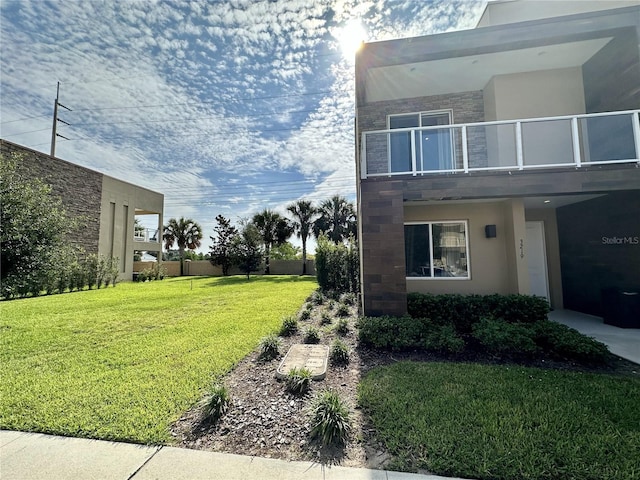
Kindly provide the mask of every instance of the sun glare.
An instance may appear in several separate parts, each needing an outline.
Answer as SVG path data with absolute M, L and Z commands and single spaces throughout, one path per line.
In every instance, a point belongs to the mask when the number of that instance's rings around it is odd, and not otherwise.
M 346 25 L 339 30 L 336 36 L 344 56 L 348 58 L 353 58 L 366 38 L 366 32 L 359 20 L 350 20 Z

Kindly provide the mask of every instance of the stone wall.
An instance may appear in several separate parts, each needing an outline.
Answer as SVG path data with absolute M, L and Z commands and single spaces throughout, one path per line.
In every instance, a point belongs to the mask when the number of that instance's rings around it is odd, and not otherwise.
M 69 236 L 69 243 L 82 247 L 87 254 L 97 254 L 99 241 L 101 198 L 103 175 L 97 172 L 25 147 L 0 139 L 0 149 L 3 155 L 10 158 L 13 152 L 21 156 L 17 166 L 31 176 L 39 178 L 51 186 L 52 194 L 60 198 L 67 215 L 81 220 L 81 226 Z
M 472 123 L 485 121 L 483 91 L 470 91 L 459 93 L 374 102 L 359 107 L 357 112 L 358 118 L 358 145 L 361 139 L 360 135 L 363 131 L 380 130 L 387 129 L 387 115 L 445 110 L 452 110 L 452 123 Z M 386 173 L 388 169 L 388 148 L 386 135 L 368 136 L 367 143 L 367 174 Z M 470 128 L 467 135 L 468 155 L 471 167 L 487 166 L 487 157 L 485 133 L 484 128 Z M 453 132 L 454 138 L 455 164 L 456 168 L 463 168 L 461 134 L 461 130 L 456 128 Z

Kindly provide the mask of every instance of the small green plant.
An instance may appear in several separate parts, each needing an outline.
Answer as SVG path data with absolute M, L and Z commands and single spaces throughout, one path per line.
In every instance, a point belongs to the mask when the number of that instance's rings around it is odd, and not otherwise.
M 309 391 L 312 378 L 311 372 L 307 369 L 294 367 L 287 374 L 285 381 L 286 390 L 295 395 L 303 395 Z
M 202 419 L 211 423 L 215 423 L 227 412 L 230 402 L 230 396 L 226 387 L 221 384 L 214 384 L 209 395 L 206 396 L 202 403 Z
M 259 357 L 264 360 L 270 360 L 277 357 L 280 353 L 279 350 L 281 345 L 281 341 L 278 336 L 272 334 L 262 338 L 260 342 L 260 353 Z
M 318 290 L 315 290 L 311 296 L 311 302 L 315 305 L 321 305 L 324 303 L 325 299 L 323 293 Z
M 282 325 L 279 334 L 282 336 L 290 336 L 294 334 L 298 329 L 298 320 L 293 316 L 288 316 L 283 318 Z
M 307 309 L 300 311 L 299 318 L 302 322 L 303 321 L 309 320 L 311 317 L 311 311 Z
M 344 304 L 349 306 L 353 306 L 356 305 L 357 301 L 357 297 L 355 293 L 349 292 L 350 293 L 345 293 L 340 296 L 340 302 Z
M 332 323 L 332 319 L 331 315 L 327 312 L 323 312 L 321 315 L 320 322 L 321 325 L 327 325 Z
M 332 363 L 342 365 L 349 363 L 349 349 L 347 345 L 340 339 L 336 339 L 333 343 L 330 350 L 330 358 Z
M 349 307 L 345 304 L 340 304 L 336 310 L 336 314 L 337 316 L 342 318 L 347 317 L 350 315 L 350 311 Z
M 319 393 L 314 399 L 311 406 L 311 438 L 318 440 L 324 445 L 340 445 L 345 443 L 348 437 L 351 427 L 350 416 L 348 407 L 336 392 L 330 390 L 326 390 Z
M 320 334 L 319 330 L 315 327 L 314 326 L 310 326 L 305 330 L 304 339 L 304 343 L 307 344 L 315 344 L 319 343 L 320 339 Z
M 349 323 L 348 319 L 344 318 L 340 318 L 337 322 L 335 329 L 336 333 L 342 336 L 348 335 L 349 331 Z
M 333 310 L 336 306 L 336 301 L 332 299 L 328 301 L 328 308 L 329 310 Z

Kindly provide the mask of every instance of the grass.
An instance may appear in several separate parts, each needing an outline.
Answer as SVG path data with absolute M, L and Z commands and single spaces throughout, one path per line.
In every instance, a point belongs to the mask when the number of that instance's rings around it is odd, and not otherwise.
M 509 366 L 495 366 L 475 364 L 399 362 L 391 366 L 378 368 L 366 375 L 359 387 L 359 402 L 371 416 L 379 437 L 395 458 L 389 468 L 410 471 L 424 469 L 439 475 L 481 479 L 640 479 L 640 378 Z
M 112 288 L 52 296 L 0 302 L 0 326 L 2 345 L 0 356 L 0 428 L 152 444 L 170 443 L 169 425 L 199 400 L 212 383 L 257 346 L 261 337 L 276 332 L 284 315 L 293 315 L 306 298 L 317 286 L 314 278 L 293 276 L 254 277 L 248 282 L 242 277 L 210 278 L 180 278 L 148 283 L 124 283 Z

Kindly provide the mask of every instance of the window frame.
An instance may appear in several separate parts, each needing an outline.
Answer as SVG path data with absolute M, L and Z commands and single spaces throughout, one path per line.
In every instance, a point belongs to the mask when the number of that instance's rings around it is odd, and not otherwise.
M 418 111 L 397 113 L 387 114 L 386 119 L 386 126 L 389 131 L 393 130 L 391 127 L 391 119 L 394 117 L 406 117 L 414 115 L 417 116 L 418 122 L 418 126 L 405 128 L 422 128 L 423 116 L 436 116 L 444 114 L 448 114 L 449 122 L 446 126 L 454 125 L 454 114 L 453 109 L 443 109 Z M 453 133 L 453 129 L 449 131 L 450 141 L 452 169 L 455 165 L 456 152 L 455 139 Z M 392 167 L 392 160 L 391 143 L 390 139 L 387 143 L 387 164 L 388 172 L 393 172 Z M 422 150 L 420 148 L 420 168 L 418 168 L 418 163 L 417 152 L 415 152 L 411 155 L 416 155 L 416 164 L 415 166 L 416 172 L 420 172 L 424 171 L 424 160 Z M 406 172 L 406 173 L 410 173 L 414 168 Z M 442 171 L 450 171 L 446 169 Z
M 404 222 L 404 227 L 414 225 L 429 225 L 429 260 L 430 276 L 409 276 L 406 270 L 406 264 L 407 252 L 405 247 L 405 276 L 406 280 L 453 281 L 468 281 L 472 279 L 471 272 L 470 247 L 469 243 L 469 220 L 438 220 L 418 221 Z M 434 264 L 433 257 L 434 253 L 433 234 L 433 224 L 464 224 L 465 232 L 465 247 L 466 267 L 467 275 L 454 277 L 439 276 L 434 276 Z

